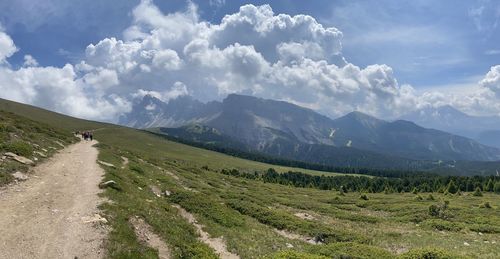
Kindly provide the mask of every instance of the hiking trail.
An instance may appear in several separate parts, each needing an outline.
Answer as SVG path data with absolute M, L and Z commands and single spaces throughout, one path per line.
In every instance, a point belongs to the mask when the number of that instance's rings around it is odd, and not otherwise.
M 0 258 L 101 258 L 105 256 L 103 245 L 107 231 L 106 227 L 100 223 L 107 221 L 99 215 L 98 205 L 104 200 L 97 195 L 100 191 L 98 186 L 105 172 L 97 163 L 98 150 L 93 146 L 98 141 L 81 141 L 68 147 L 56 154 L 46 162 L 33 168 L 28 180 L 17 184 L 8 186 L 0 189 Z

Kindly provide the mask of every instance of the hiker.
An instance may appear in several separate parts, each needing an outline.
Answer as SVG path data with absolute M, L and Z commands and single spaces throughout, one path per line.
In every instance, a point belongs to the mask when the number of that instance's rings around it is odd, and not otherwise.
M 93 141 L 93 135 L 90 131 L 89 135 L 90 141 Z

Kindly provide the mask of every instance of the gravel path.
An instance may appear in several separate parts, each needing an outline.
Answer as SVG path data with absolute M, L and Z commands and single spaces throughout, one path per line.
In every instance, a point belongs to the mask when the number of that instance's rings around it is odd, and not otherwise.
M 97 149 L 91 146 L 98 142 L 81 141 L 64 149 L 46 162 L 34 168 L 27 181 L 0 189 L 0 258 L 100 258 L 104 257 L 103 243 L 107 232 L 105 227 L 99 222 L 106 221 L 99 216 L 97 206 L 103 201 L 98 196 L 99 190 L 98 186 L 104 173 L 96 162 L 98 153 Z

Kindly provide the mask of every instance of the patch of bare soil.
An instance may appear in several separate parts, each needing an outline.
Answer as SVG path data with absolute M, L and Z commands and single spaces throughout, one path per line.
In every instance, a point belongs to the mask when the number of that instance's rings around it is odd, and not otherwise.
M 34 168 L 29 179 L 18 184 L 9 186 L 0 190 L 0 258 L 101 258 L 105 256 L 103 245 L 107 232 L 105 221 L 99 214 L 98 205 L 103 201 L 97 196 L 100 191 L 98 187 L 104 172 L 97 163 L 98 150 L 92 146 L 98 142 L 81 141 L 62 150 L 44 163 Z
M 313 220 L 317 219 L 312 215 L 304 212 L 298 212 L 294 214 L 296 217 L 307 220 Z
M 126 167 L 129 163 L 129 159 L 127 157 L 121 156 L 122 162 L 122 164 L 121 169 L 125 169 Z
M 194 216 L 178 205 L 173 205 L 173 207 L 177 208 L 181 216 L 183 217 L 196 228 L 200 236 L 200 240 L 209 246 L 216 251 L 220 258 L 225 259 L 236 259 L 241 258 L 236 254 L 232 253 L 228 251 L 225 243 L 222 237 L 215 238 L 211 238 L 207 232 L 203 231 L 203 226 L 197 222 Z
M 296 240 L 300 240 L 311 244 L 318 245 L 323 244 L 323 242 L 312 237 L 310 237 L 294 233 L 289 232 L 285 230 L 282 230 L 274 229 L 275 232 L 280 235 L 286 238 Z
M 129 220 L 132 225 L 133 225 L 135 233 L 139 240 L 144 243 L 153 248 L 158 250 L 158 254 L 160 259 L 171 259 L 171 252 L 169 248 L 163 240 L 158 235 L 153 232 L 152 227 L 145 222 L 142 218 L 138 217 L 134 217 Z

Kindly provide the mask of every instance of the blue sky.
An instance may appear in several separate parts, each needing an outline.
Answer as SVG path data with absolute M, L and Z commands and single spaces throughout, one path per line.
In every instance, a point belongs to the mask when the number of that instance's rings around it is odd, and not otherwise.
M 239 7 L 247 2 L 257 5 L 270 4 L 275 13 L 300 14 L 308 14 L 314 17 L 325 26 L 334 26 L 343 32 L 343 54 L 348 61 L 362 67 L 372 64 L 386 64 L 392 67 L 399 82 L 408 83 L 415 87 L 435 87 L 476 83 L 489 68 L 500 61 L 500 2 L 496 1 L 360 1 L 332 1 L 326 0 L 312 1 L 194 1 L 199 7 L 201 19 L 218 23 L 224 15 L 237 12 Z M 104 38 L 113 36 L 121 39 L 123 30 L 129 26 L 131 20 L 130 11 L 140 2 L 135 0 L 113 1 L 71 1 L 65 0 L 29 1 L 3 0 L 0 4 L 0 22 L 20 50 L 9 61 L 16 66 L 22 64 L 24 55 L 29 54 L 35 57 L 41 65 L 51 65 L 60 66 L 79 59 L 88 44 L 95 43 Z M 186 9 L 186 1 L 182 0 L 156 1 L 155 4 L 165 13 Z
M 387 119 L 393 119 L 417 109 L 450 105 L 462 111 L 476 115 L 500 115 L 500 1 L 484 0 L 469 1 L 323 0 L 310 1 L 168 0 L 108 0 L 92 1 L 70 0 L 0 0 L 0 97 L 41 106 L 45 108 L 85 118 L 116 121 L 120 114 L 129 112 L 135 100 L 147 94 L 168 101 L 181 95 L 190 95 L 202 101 L 221 100 L 231 92 L 287 101 L 313 109 L 333 118 L 354 110 Z

